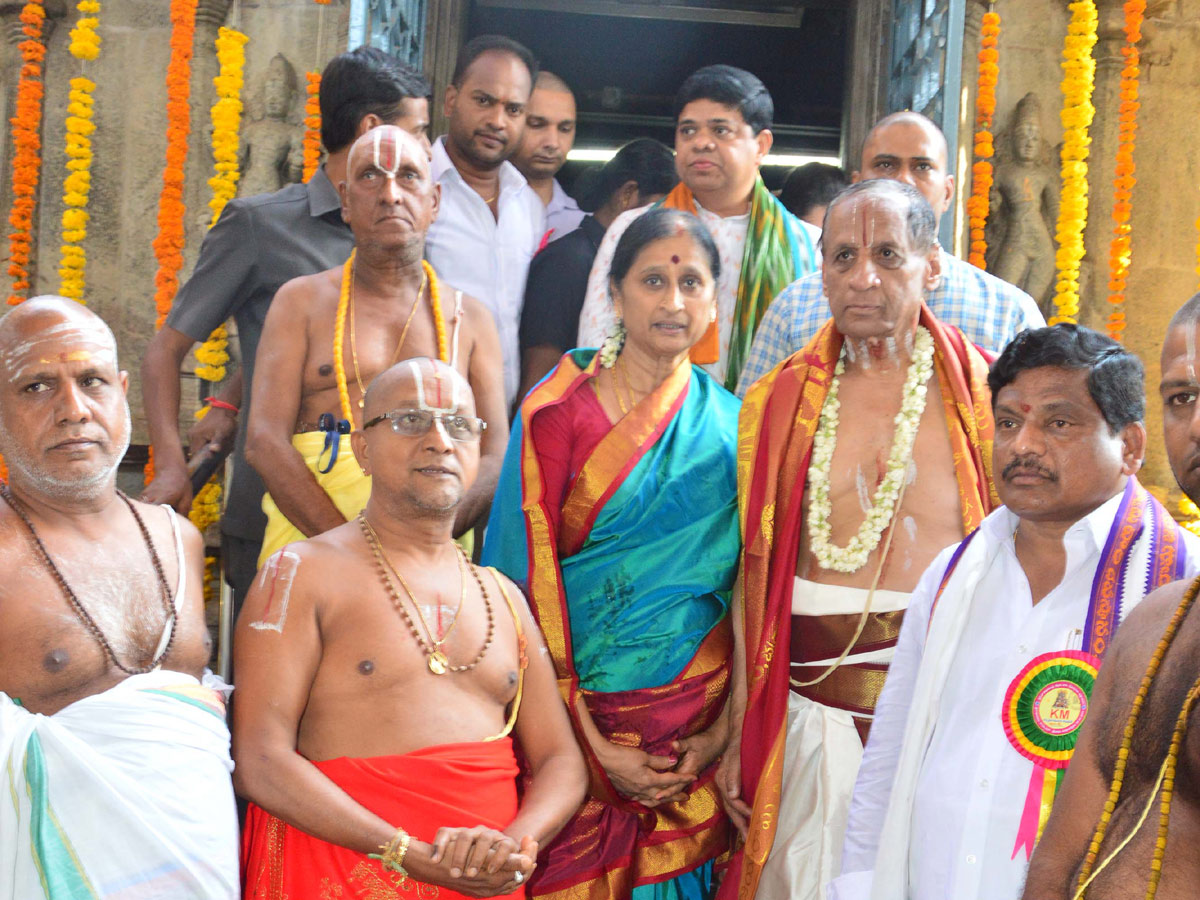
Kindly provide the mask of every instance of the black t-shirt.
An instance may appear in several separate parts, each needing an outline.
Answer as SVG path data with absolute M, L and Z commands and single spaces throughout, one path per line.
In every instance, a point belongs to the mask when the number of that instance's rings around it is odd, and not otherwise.
M 590 271 L 605 230 L 592 215 L 583 218 L 578 228 L 550 243 L 533 258 L 529 270 L 520 325 L 520 347 L 523 354 L 528 348 L 543 345 L 554 346 L 562 353 L 575 347 L 581 311 L 584 303 Z

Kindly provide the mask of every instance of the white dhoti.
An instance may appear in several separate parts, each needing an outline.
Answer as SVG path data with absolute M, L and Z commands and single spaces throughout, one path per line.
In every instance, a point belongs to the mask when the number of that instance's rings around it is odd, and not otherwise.
M 852 713 L 803 697 L 794 690 L 789 694 L 780 805 L 776 834 L 772 849 L 763 867 L 756 895 L 759 900 L 824 900 L 828 883 L 840 873 L 841 852 L 849 805 L 864 748 Z M 868 593 L 865 589 L 826 585 L 795 578 L 791 613 L 803 616 L 858 615 L 864 611 Z M 871 602 L 871 613 L 888 613 L 906 609 L 911 595 L 905 592 L 876 590 Z M 895 651 L 891 648 L 849 654 L 842 663 L 889 664 Z M 805 664 L 806 673 L 832 664 L 837 657 Z
M 0 900 L 230 900 L 239 896 L 237 818 L 230 776 L 229 735 L 221 693 L 185 674 L 159 670 L 128 678 L 107 691 L 77 701 L 52 716 L 32 714 L 0 692 L 0 775 L 5 787 L 0 804 Z

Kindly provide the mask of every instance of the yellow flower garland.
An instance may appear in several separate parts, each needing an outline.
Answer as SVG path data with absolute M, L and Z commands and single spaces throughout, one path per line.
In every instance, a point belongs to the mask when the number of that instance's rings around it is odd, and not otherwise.
M 86 260 L 86 252 L 83 245 L 90 216 L 87 210 L 91 185 L 90 172 L 93 159 L 91 136 L 96 129 L 93 119 L 95 82 L 81 75 L 70 80 L 68 113 L 65 123 L 65 144 L 67 176 L 64 182 L 64 210 L 62 216 L 62 240 L 59 270 L 61 295 L 84 303 Z M 100 54 L 101 38 L 97 31 L 101 6 L 99 0 L 80 0 L 76 5 L 79 16 L 69 35 L 69 53 L 80 61 L 94 61 Z
M 344 339 L 347 316 L 350 305 L 356 250 L 352 250 L 351 255 L 343 266 L 338 305 L 336 312 L 333 349 L 335 377 L 342 416 L 353 428 L 354 419 L 350 400 L 344 354 Z M 431 313 L 434 321 L 439 360 L 450 363 L 450 351 L 440 296 L 440 287 L 435 270 L 426 260 L 421 263 L 429 285 Z M 420 295 L 414 302 L 420 303 Z
M 1097 40 L 1098 17 L 1094 0 L 1076 0 L 1069 5 L 1072 15 L 1063 49 L 1064 78 L 1061 84 L 1064 99 L 1061 117 L 1064 133 L 1060 155 L 1062 178 L 1061 204 L 1056 233 L 1059 248 L 1056 255 L 1058 273 L 1055 300 L 1056 313 L 1049 323 L 1074 322 L 1079 312 L 1079 275 L 1081 262 L 1085 252 L 1083 236 L 1088 214 L 1088 160 L 1090 141 L 1089 130 L 1095 111 L 1092 101 L 1095 67 L 1092 51 Z
M 985 255 L 986 251 L 985 229 L 990 209 L 990 191 L 993 184 L 993 167 L 990 160 L 994 155 L 993 136 L 991 132 L 996 104 L 996 89 L 999 71 L 998 41 L 1001 20 L 998 14 L 990 10 L 983 17 L 981 32 L 981 48 L 979 54 L 979 72 L 976 99 L 976 132 L 974 142 L 974 150 L 977 160 L 972 169 L 972 193 L 967 203 L 970 231 L 969 262 L 981 269 L 986 269 Z
M 221 513 L 221 487 L 215 474 L 200 490 L 193 500 L 188 516 L 194 525 L 203 533 L 213 524 L 219 520 Z
M 209 203 L 212 213 L 209 227 L 215 226 L 226 203 L 235 197 L 240 174 L 238 157 L 240 124 L 243 107 L 241 96 L 244 80 L 243 74 L 245 58 L 244 47 L 248 40 L 246 35 L 233 29 L 221 27 L 215 42 L 219 70 L 213 81 L 217 98 L 210 112 L 212 127 L 212 149 L 215 174 L 207 181 L 214 193 Z M 225 365 L 229 361 L 227 328 L 222 323 L 196 351 L 197 366 L 194 371 L 197 377 L 210 382 L 223 381 L 227 373 Z
M 93 92 L 96 86 L 90 79 L 80 76 L 70 80 L 68 112 L 65 124 L 66 134 L 67 175 L 63 188 L 62 241 L 59 270 L 61 295 L 84 303 L 86 252 L 82 245 L 87 233 L 87 224 L 91 217 L 87 210 L 90 190 L 90 170 L 93 158 L 90 135 L 96 130 L 93 120 Z M 84 47 L 90 50 L 96 48 L 91 43 L 83 43 Z M 72 49 L 77 41 L 72 40 Z
M 1137 122 L 1140 56 L 1137 44 L 1141 37 L 1140 29 L 1146 5 L 1145 0 L 1127 0 L 1124 5 L 1126 45 L 1121 49 L 1125 62 L 1121 75 L 1119 114 L 1119 145 L 1117 151 L 1114 182 L 1113 231 L 1109 256 L 1110 267 L 1109 302 L 1113 307 L 1107 319 L 1107 328 L 1110 338 L 1120 341 L 1126 324 L 1124 307 L 1126 285 L 1132 250 L 1131 235 L 1132 191 L 1136 182 L 1134 152 L 1137 133 Z

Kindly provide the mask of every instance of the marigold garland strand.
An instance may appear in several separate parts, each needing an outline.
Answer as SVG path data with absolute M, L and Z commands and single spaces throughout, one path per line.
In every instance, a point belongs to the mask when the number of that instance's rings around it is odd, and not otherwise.
M 171 24 L 170 55 L 166 76 L 167 92 L 167 141 L 163 182 L 158 211 L 158 234 L 152 244 L 158 264 L 155 280 L 156 329 L 161 327 L 169 311 L 178 287 L 178 274 L 183 265 L 184 231 L 184 183 L 190 121 L 189 99 L 191 65 L 197 0 L 171 0 L 170 15 Z
M 185 167 L 190 129 L 190 78 L 197 0 L 171 0 L 170 19 L 172 27 L 169 48 L 170 54 L 166 77 L 167 137 L 163 183 L 158 210 L 158 233 L 152 244 L 158 265 L 155 277 L 156 330 L 163 326 L 178 288 L 178 274 L 183 264 L 185 206 L 184 201 Z M 144 471 L 147 484 L 154 478 L 154 460 L 152 447 Z
M 304 119 L 305 129 L 302 142 L 303 154 L 303 181 L 307 183 L 320 165 L 321 129 L 321 119 L 319 97 L 321 74 L 314 71 L 306 72 L 306 88 L 307 94 Z
M 1097 39 L 1098 16 L 1094 0 L 1076 0 L 1068 5 L 1072 15 L 1063 49 L 1063 106 L 1060 119 L 1064 130 L 1060 155 L 1062 180 L 1061 202 L 1056 232 L 1058 247 L 1056 262 L 1058 271 L 1054 301 L 1056 312 L 1049 324 L 1075 321 L 1079 311 L 1079 283 L 1081 262 L 1085 252 L 1083 236 L 1088 214 L 1088 187 L 1087 180 L 1090 139 L 1089 131 L 1095 111 L 1092 101 L 1095 67 L 1093 49 Z
M 1127 277 L 1131 260 L 1131 233 L 1132 191 L 1136 183 L 1134 153 L 1138 126 L 1140 57 L 1137 45 L 1141 37 L 1140 30 L 1146 6 L 1145 0 L 1128 0 L 1124 4 L 1124 28 L 1126 42 L 1121 51 L 1126 61 L 1121 73 L 1117 149 L 1114 181 L 1113 232 L 1109 255 L 1110 273 L 1108 301 L 1113 308 L 1107 318 L 1107 331 L 1114 340 L 1121 340 L 1126 324 L 1124 306 Z
M 996 89 L 999 71 L 998 41 L 1001 20 L 998 14 L 990 9 L 983 17 L 981 32 L 981 48 L 978 56 L 979 72 L 976 96 L 976 130 L 974 142 L 974 153 L 977 160 L 972 169 L 972 193 L 967 202 L 970 231 L 969 263 L 986 270 L 986 249 L 985 229 L 990 209 L 990 193 L 993 183 L 993 167 L 990 161 L 994 154 L 992 127 L 996 104 Z
M 246 35 L 233 29 L 221 27 L 215 42 L 219 68 L 214 83 L 217 99 L 210 111 L 212 126 L 212 149 L 215 174 L 207 181 L 214 193 L 209 203 L 212 213 L 209 228 L 214 226 L 227 202 L 235 197 L 240 174 L 238 153 L 239 147 L 239 132 L 243 107 L 241 96 L 244 80 L 245 45 L 249 39 Z M 194 371 L 197 377 L 210 382 L 223 381 L 227 373 L 225 365 L 229 361 L 227 328 L 222 323 L 196 351 L 197 366 Z
M 87 209 L 91 184 L 90 177 L 93 154 L 91 136 L 94 132 L 94 99 L 95 83 L 81 74 L 70 81 L 68 112 L 65 123 L 66 176 L 63 188 L 62 240 L 59 269 L 61 295 L 84 303 L 86 280 L 86 252 L 83 246 L 90 215 Z M 99 0 L 80 0 L 76 5 L 79 17 L 70 33 L 69 52 L 80 61 L 92 61 L 98 58 L 101 48 L 101 38 L 97 31 L 101 6 Z
M 45 56 L 42 28 L 46 13 L 41 0 L 31 0 L 24 5 L 19 16 L 24 37 L 18 46 L 22 61 L 15 99 L 15 115 L 11 118 L 13 147 L 11 178 L 13 199 L 8 221 L 13 229 L 9 235 L 9 263 L 7 271 L 13 278 L 8 304 L 15 305 L 26 299 L 30 287 L 29 270 L 33 239 L 32 229 L 41 164 L 40 150 L 41 146 L 40 133 L 44 87 L 42 79 L 42 66 Z

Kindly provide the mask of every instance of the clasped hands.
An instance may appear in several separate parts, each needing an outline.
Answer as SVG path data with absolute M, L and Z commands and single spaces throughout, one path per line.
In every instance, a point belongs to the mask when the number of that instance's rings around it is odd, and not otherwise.
M 623 796 L 652 809 L 662 804 L 687 800 L 687 788 L 725 749 L 727 730 L 724 720 L 720 720 L 710 728 L 689 737 L 672 742 L 670 756 L 654 755 L 640 749 L 605 741 L 594 750 L 612 785 Z
M 481 898 L 508 894 L 527 881 L 536 867 L 538 844 L 530 835 L 519 841 L 504 833 L 481 825 L 471 828 L 440 828 L 431 844 L 422 845 L 419 850 L 415 841 L 408 857 L 416 864 L 414 851 L 426 855 L 431 871 L 413 872 L 419 881 L 440 884 L 462 894 Z

